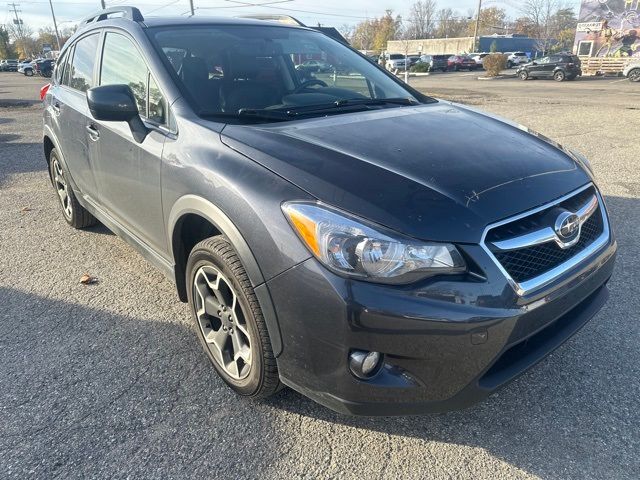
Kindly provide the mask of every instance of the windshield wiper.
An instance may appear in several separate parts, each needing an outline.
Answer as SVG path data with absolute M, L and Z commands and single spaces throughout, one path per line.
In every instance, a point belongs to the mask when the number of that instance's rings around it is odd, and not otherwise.
M 237 118 L 250 118 L 270 120 L 284 121 L 291 120 L 292 116 L 288 111 L 277 109 L 253 109 L 243 108 L 239 110 L 238 109 Z
M 372 106 L 389 104 L 400 105 L 418 105 L 420 103 L 410 98 L 387 98 L 371 99 L 365 98 L 363 99 L 355 98 L 352 99 L 341 99 L 336 101 L 335 104 L 337 106 L 352 105 L 372 105 Z
M 409 106 L 418 105 L 421 103 L 409 98 L 392 98 L 382 99 L 360 98 L 352 98 L 350 99 L 339 99 L 335 101 L 321 104 L 304 105 L 279 108 L 275 110 L 287 112 L 290 115 L 298 116 L 308 114 L 314 114 L 328 112 L 336 112 L 345 110 L 350 111 L 357 111 L 371 107 L 389 105 L 394 105 Z

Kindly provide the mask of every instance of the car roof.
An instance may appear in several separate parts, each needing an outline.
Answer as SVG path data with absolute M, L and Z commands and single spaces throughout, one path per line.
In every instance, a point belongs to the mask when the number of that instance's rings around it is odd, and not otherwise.
M 301 26 L 289 24 L 285 24 L 281 22 L 275 21 L 246 18 L 223 17 L 207 16 L 195 16 L 191 17 L 179 16 L 158 16 L 156 17 L 145 17 L 143 24 L 148 27 L 169 26 L 178 26 L 183 25 L 187 26 L 200 25 L 230 25 L 259 26 L 267 25 L 294 28 L 306 28 Z

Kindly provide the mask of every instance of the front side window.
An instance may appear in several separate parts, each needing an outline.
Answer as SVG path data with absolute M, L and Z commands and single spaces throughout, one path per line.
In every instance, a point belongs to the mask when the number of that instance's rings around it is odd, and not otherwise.
M 93 74 L 95 61 L 97 54 L 97 50 L 99 34 L 93 34 L 79 40 L 75 45 L 74 52 L 69 71 L 68 84 L 71 88 L 84 92 L 93 86 Z
M 116 33 L 108 32 L 105 38 L 100 78 L 100 85 L 126 84 L 130 87 L 134 95 L 140 114 L 146 117 L 147 115 L 146 104 L 148 71 L 145 63 L 132 42 L 124 36 Z
M 159 53 L 164 56 L 180 87 L 196 112 L 202 116 L 241 116 L 251 110 L 267 110 L 273 113 L 305 108 L 308 113 L 315 106 L 335 107 L 336 103 L 355 100 L 359 102 L 375 101 L 392 109 L 401 106 L 402 102 L 383 102 L 384 98 L 419 103 L 415 96 L 373 64 L 344 45 L 318 32 L 278 26 L 236 25 L 208 25 L 183 27 L 176 26 L 151 28 L 147 30 Z

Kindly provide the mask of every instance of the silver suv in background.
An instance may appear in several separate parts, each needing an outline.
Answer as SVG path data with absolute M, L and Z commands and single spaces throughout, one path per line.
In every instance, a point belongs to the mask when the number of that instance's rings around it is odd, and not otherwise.
M 386 69 L 389 70 L 404 69 L 406 65 L 406 60 L 403 54 L 392 53 L 388 55 L 385 64 Z
M 507 55 L 507 68 L 514 68 L 512 67 L 517 66 L 530 62 L 529 58 L 525 52 L 506 52 L 503 54 Z

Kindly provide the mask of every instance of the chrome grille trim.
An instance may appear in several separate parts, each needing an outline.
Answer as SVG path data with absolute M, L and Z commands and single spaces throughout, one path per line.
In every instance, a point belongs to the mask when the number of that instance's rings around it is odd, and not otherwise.
M 580 220 L 579 232 L 571 242 L 563 242 L 557 235 L 553 228 L 547 227 L 522 235 L 513 237 L 505 240 L 491 242 L 492 245 L 503 251 L 516 250 L 541 244 L 553 241 L 557 243 L 560 248 L 566 249 L 576 244 L 580 238 L 580 231 L 583 225 L 593 214 L 596 210 L 599 204 L 597 197 L 594 194 L 576 213 Z
M 489 225 L 484 229 L 480 245 L 498 268 L 519 296 L 524 296 L 532 293 L 550 284 L 564 273 L 574 268 L 585 261 L 595 253 L 607 245 L 610 239 L 610 230 L 605 206 L 599 191 L 593 184 L 590 183 L 554 201 L 523 213 Z M 493 229 L 530 216 L 559 204 L 590 188 L 594 188 L 595 196 L 580 208 L 577 216 L 585 216 L 583 223 L 600 207 L 602 218 L 603 231 L 591 244 L 563 263 L 538 276 L 523 282 L 517 282 L 505 269 L 488 247 L 485 241 L 488 233 Z M 557 237 L 553 229 L 549 228 L 554 235 L 546 241 L 554 241 Z M 501 242 L 493 242 L 493 246 Z M 530 234 L 515 238 L 522 238 Z

